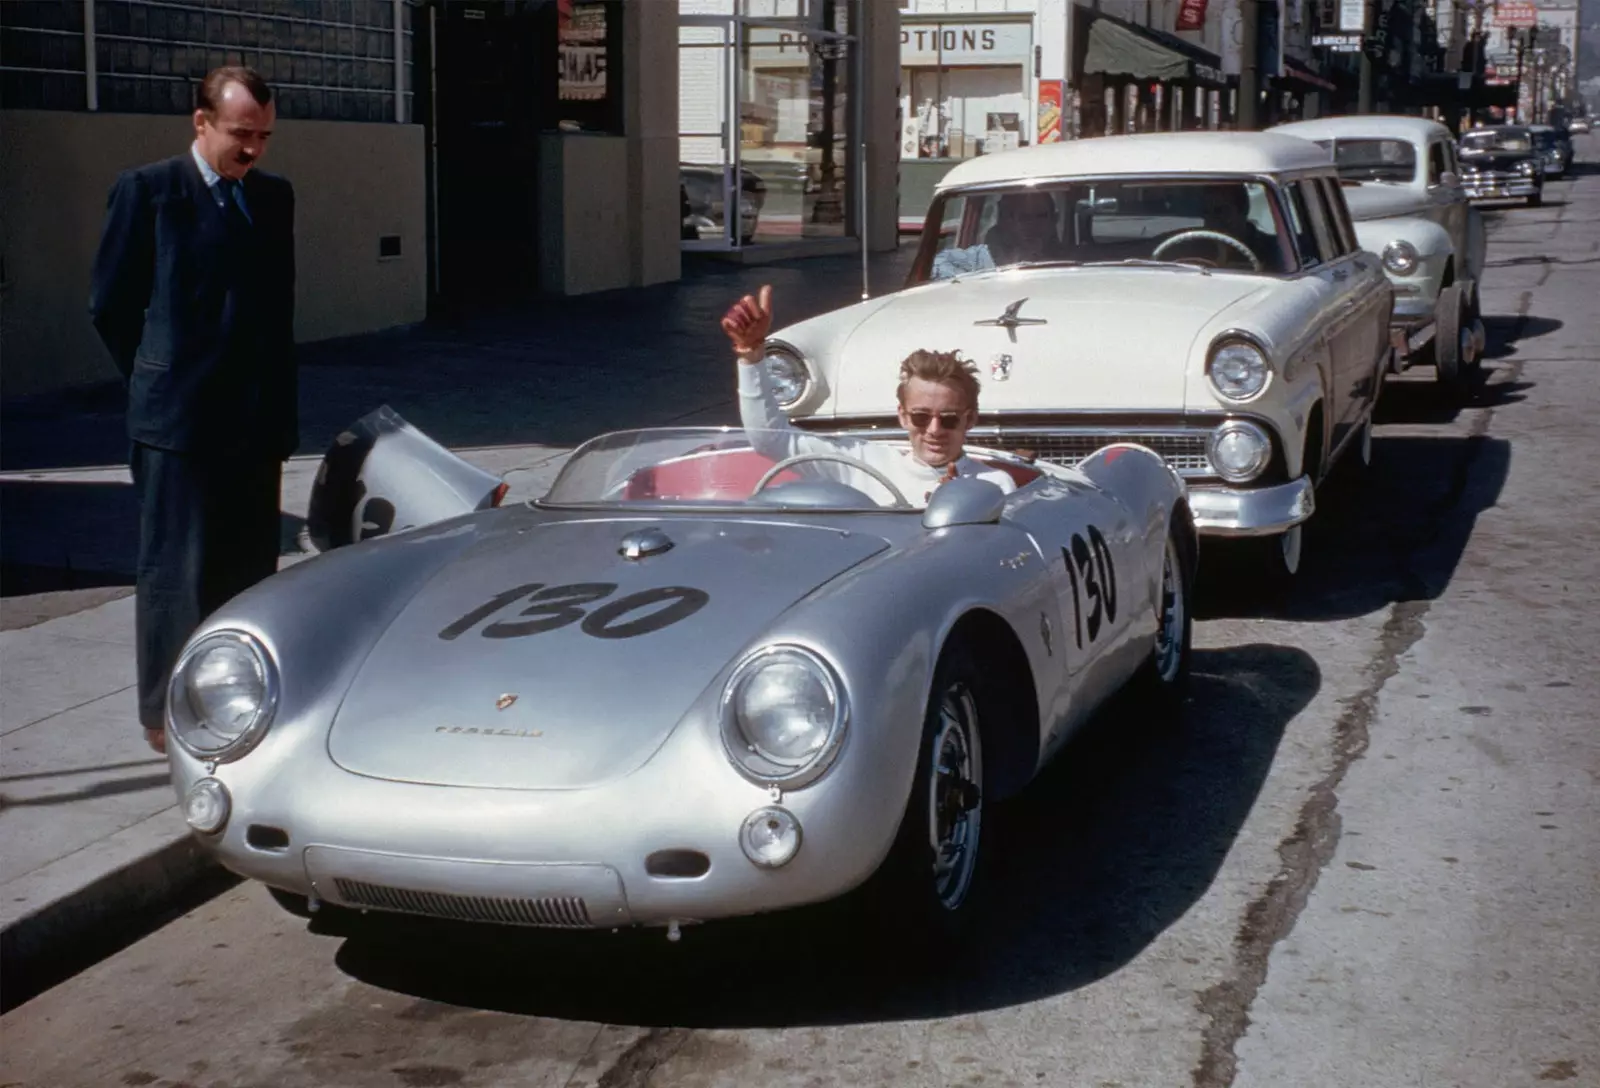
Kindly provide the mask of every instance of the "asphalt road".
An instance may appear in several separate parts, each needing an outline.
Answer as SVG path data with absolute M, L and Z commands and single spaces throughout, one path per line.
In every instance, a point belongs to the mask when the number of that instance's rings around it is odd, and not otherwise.
M 913 964 L 849 931 L 826 911 L 689 932 L 675 945 L 656 934 L 557 935 L 391 920 L 343 930 L 286 916 L 258 885 L 240 886 L 0 1019 L 0 1084 L 166 1086 L 742 1086 L 749 1085 L 1396 1086 L 1600 1085 L 1600 675 L 1594 647 L 1600 643 L 1600 488 L 1600 164 L 1551 185 L 1545 207 L 1493 212 L 1485 307 L 1491 322 L 1487 382 L 1462 409 L 1440 405 L 1426 376 L 1388 384 L 1372 469 L 1343 468 L 1312 527 L 1303 577 L 1284 598 L 1254 592 L 1248 566 L 1209 556 L 1193 700 L 1183 730 L 1163 735 L 1109 722 L 1086 738 L 1002 818 L 986 936 L 968 955 Z M 1600 163 L 1600 140 L 1581 138 L 1580 157 Z

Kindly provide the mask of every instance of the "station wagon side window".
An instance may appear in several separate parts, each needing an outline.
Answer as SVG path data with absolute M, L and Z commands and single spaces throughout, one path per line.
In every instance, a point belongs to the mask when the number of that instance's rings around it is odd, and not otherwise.
M 1441 182 L 1443 172 L 1448 168 L 1445 157 L 1444 146 L 1441 142 L 1435 141 L 1429 145 L 1428 158 L 1428 171 L 1427 184 L 1431 187 L 1438 186 Z
M 1345 255 L 1356 252 L 1360 249 L 1339 183 L 1333 178 L 1317 178 L 1320 189 L 1320 193 L 1336 240 L 1339 255 Z
M 1325 259 L 1313 226 L 1303 182 L 1297 181 L 1288 184 L 1285 188 L 1291 229 L 1301 258 L 1302 266 L 1307 268 L 1319 266 Z

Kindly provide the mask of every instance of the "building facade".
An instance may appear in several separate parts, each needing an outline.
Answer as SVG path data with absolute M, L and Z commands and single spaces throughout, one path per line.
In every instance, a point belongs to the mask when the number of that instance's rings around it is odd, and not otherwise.
M 297 192 L 298 339 L 320 340 L 417 322 L 431 313 L 538 295 L 571 295 L 678 279 L 684 249 L 721 249 L 742 261 L 894 244 L 898 11 L 893 3 L 870 0 L 337 0 L 0 0 L 0 387 L 8 398 L 109 381 L 117 377 L 86 314 L 89 272 L 110 187 L 118 171 L 186 150 L 192 135 L 193 91 L 207 70 L 228 63 L 255 66 L 275 88 L 279 122 L 265 168 L 289 177 Z M 761 205 L 751 232 L 741 230 L 739 177 L 749 175 Z M 690 192 L 736 210 L 731 231 L 719 209 L 691 209 Z

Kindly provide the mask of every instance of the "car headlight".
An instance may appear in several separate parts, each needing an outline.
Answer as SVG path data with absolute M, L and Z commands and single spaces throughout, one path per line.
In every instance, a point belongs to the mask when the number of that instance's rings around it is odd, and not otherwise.
M 797 646 L 768 646 L 744 659 L 729 678 L 722 699 L 722 730 L 725 747 L 734 766 L 754 781 L 798 788 L 815 780 L 828 768 L 842 741 L 849 714 L 844 689 L 834 669 L 818 654 Z
M 1265 356 L 1257 346 L 1245 340 L 1225 340 L 1213 347 L 1207 366 L 1207 374 L 1214 391 L 1222 398 L 1235 401 L 1247 400 L 1257 395 L 1266 387 L 1271 375 L 1271 369 Z
M 793 349 L 781 344 L 770 343 L 766 346 L 765 365 L 769 385 L 780 407 L 788 408 L 798 403 L 812 386 L 810 368 L 804 359 Z
M 1395 240 L 1386 245 L 1382 254 L 1382 260 L 1386 269 L 1396 275 L 1406 276 L 1414 272 L 1418 266 L 1419 256 L 1415 247 L 1406 240 Z
M 1532 160 L 1522 160 L 1516 164 L 1516 169 L 1521 173 L 1528 175 L 1534 174 L 1537 170 L 1537 164 Z
M 250 750 L 269 726 L 276 709 L 279 685 L 276 667 L 263 646 L 254 637 L 239 631 L 219 631 L 203 637 L 186 650 L 173 672 L 168 691 L 168 713 L 174 737 L 181 747 L 198 758 L 223 762 L 240 757 Z
M 1207 455 L 1214 469 L 1221 478 L 1232 483 L 1248 482 L 1261 474 L 1270 462 L 1272 451 L 1271 439 L 1262 427 L 1247 420 L 1228 420 L 1213 431 L 1208 442 Z

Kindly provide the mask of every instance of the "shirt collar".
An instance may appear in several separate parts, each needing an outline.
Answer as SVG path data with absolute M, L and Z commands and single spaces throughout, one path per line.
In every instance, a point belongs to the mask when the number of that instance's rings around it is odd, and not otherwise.
M 202 175 L 203 179 L 208 187 L 213 188 L 222 180 L 221 176 L 200 154 L 197 141 L 191 144 L 191 152 L 195 162 Z

